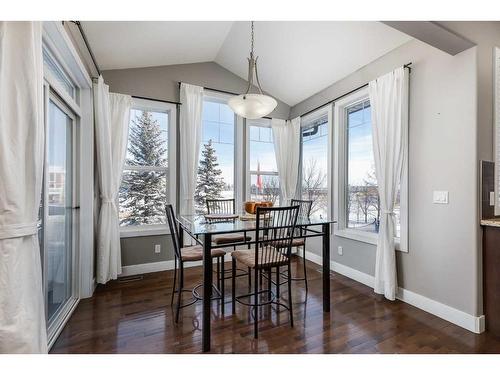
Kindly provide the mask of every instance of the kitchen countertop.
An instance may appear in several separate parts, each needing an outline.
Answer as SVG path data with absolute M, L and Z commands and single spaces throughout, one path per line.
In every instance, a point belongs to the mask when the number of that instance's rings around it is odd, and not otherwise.
M 480 224 L 483 226 L 500 227 L 500 218 L 493 218 L 491 219 L 485 219 L 481 220 Z

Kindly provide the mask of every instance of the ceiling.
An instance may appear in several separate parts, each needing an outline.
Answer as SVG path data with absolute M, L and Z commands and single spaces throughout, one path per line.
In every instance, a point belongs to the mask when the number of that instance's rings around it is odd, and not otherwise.
M 379 22 L 299 21 L 255 21 L 255 52 L 258 57 L 259 77 L 264 90 L 291 106 L 298 103 L 411 39 L 411 37 Z M 242 78 L 246 79 L 248 66 L 247 61 L 250 45 L 250 22 L 173 21 L 159 22 L 81 22 L 100 67 L 104 70 L 213 61 Z

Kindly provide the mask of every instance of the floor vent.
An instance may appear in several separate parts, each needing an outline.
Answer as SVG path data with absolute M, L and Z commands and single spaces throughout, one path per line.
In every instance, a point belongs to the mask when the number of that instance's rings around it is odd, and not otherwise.
M 123 283 L 138 281 L 143 280 L 144 277 L 141 275 L 136 275 L 138 276 L 134 276 L 122 277 L 118 279 L 118 282 Z

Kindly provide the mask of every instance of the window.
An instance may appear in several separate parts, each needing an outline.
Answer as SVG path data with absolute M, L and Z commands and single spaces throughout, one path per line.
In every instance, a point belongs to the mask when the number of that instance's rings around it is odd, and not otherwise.
M 130 113 L 129 134 L 125 164 L 119 193 L 120 225 L 125 231 L 132 229 L 166 229 L 165 202 L 174 202 L 173 193 L 175 175 L 172 168 L 175 164 L 172 160 L 173 153 L 171 135 L 175 121 L 175 106 L 167 103 L 139 99 L 135 99 Z
M 304 118 L 301 122 L 301 162 L 300 193 L 301 199 L 313 201 L 311 212 L 312 217 L 320 217 L 324 218 L 329 216 L 329 172 L 329 124 L 328 117 L 329 107 L 317 111 L 310 116 Z
M 216 96 L 207 95 L 204 100 L 202 122 L 203 129 L 196 188 L 195 193 L 195 207 L 197 212 L 204 212 L 206 209 L 205 199 L 210 199 L 235 198 L 234 180 L 235 160 L 235 114 L 226 103 L 226 99 Z
M 336 121 L 338 125 L 338 156 L 337 173 L 339 188 L 339 205 L 338 210 L 339 230 L 336 234 L 376 244 L 377 234 L 379 230 L 381 210 L 374 161 L 372 139 L 371 108 L 367 90 L 362 90 L 335 103 Z M 406 167 L 400 188 L 398 191 L 395 209 L 396 237 L 399 243 L 406 242 L 406 179 Z M 403 237 L 403 241 L 398 240 Z
M 269 119 L 261 119 L 257 120 L 247 120 L 248 158 L 248 187 L 249 189 L 247 194 L 249 199 L 253 201 L 271 201 L 275 205 L 279 205 L 280 201 L 280 190 L 274 146 L 271 124 Z
M 44 74 L 46 78 L 49 77 L 54 85 L 60 87 L 61 91 L 67 93 L 72 99 L 76 99 L 77 90 L 73 82 L 63 70 L 61 66 L 57 62 L 48 48 L 44 48 L 43 52 Z

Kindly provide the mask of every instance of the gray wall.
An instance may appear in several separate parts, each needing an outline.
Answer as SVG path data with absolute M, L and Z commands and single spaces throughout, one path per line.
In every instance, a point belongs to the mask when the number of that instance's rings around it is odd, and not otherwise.
M 125 266 L 172 260 L 173 260 L 173 246 L 170 235 L 155 235 L 153 236 L 122 238 L 121 241 L 122 265 Z M 156 243 L 161 246 L 161 252 L 158 254 L 154 251 Z
M 453 57 L 414 39 L 301 103 L 291 108 L 291 118 L 357 87 L 408 62 L 413 62 L 410 84 L 409 204 L 409 253 L 397 252 L 399 286 L 473 315 L 481 315 L 482 309 L 479 303 L 478 247 L 477 154 L 476 98 L 477 86 L 477 48 L 472 48 Z M 332 236 L 332 260 L 374 276 L 375 246 L 360 242 Z M 432 203 L 432 190 L 449 190 L 450 201 L 449 205 L 436 205 Z M 318 242 L 310 241 L 308 249 L 319 254 L 320 246 Z M 338 255 L 336 248 L 343 245 L 343 256 Z
M 214 62 L 199 63 L 151 67 L 114 70 L 109 70 L 102 72 L 105 81 L 110 87 L 110 91 L 119 93 L 173 101 L 179 101 L 179 89 L 178 82 L 183 82 L 206 87 L 237 93 L 243 92 L 246 88 L 246 81 L 222 67 Z M 288 119 L 290 107 L 286 104 L 278 100 L 278 106 L 270 116 L 284 119 Z

